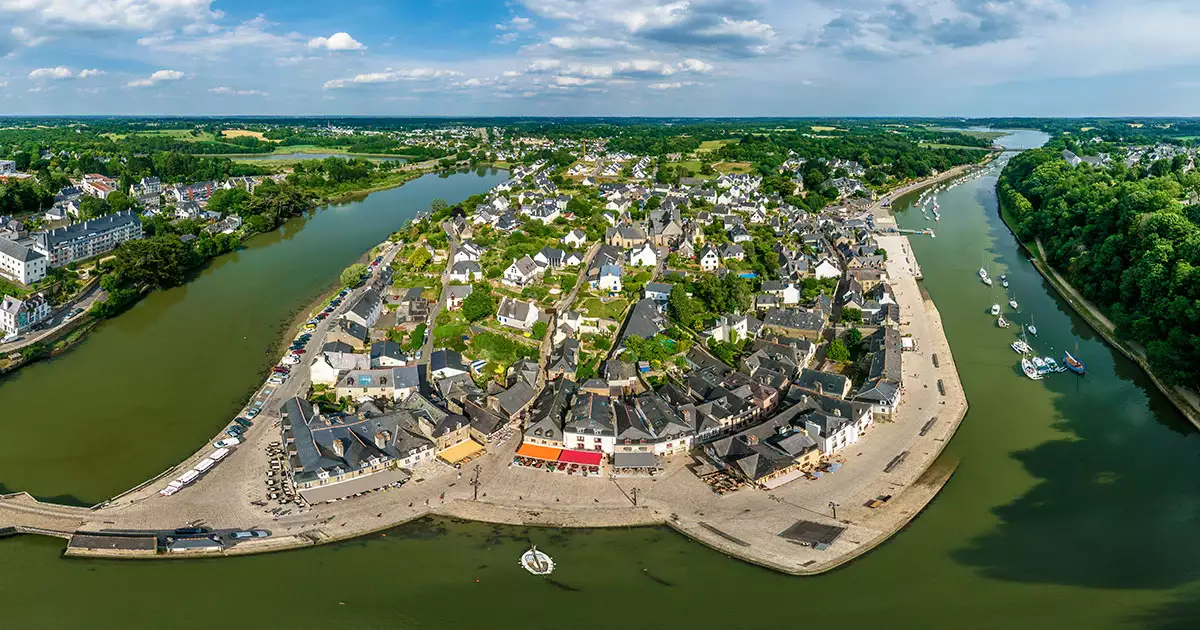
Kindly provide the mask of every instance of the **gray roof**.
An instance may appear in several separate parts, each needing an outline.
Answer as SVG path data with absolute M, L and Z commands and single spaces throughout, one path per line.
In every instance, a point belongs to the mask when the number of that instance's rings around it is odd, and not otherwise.
M 819 311 L 812 311 L 801 309 L 790 309 L 772 308 L 765 314 L 764 321 L 765 326 L 786 328 L 799 330 L 818 331 L 823 330 L 825 323 L 825 314 Z
M 402 361 L 407 359 L 401 350 L 399 344 L 390 340 L 385 340 L 372 343 L 370 350 L 370 358 L 374 359 L 386 357 Z
M 563 419 L 577 390 L 576 384 L 566 379 L 558 379 L 551 385 L 543 389 L 535 401 L 524 431 L 524 435 L 544 439 L 562 441 L 562 427 Z
M 644 298 L 636 303 L 627 321 L 622 341 L 631 336 L 635 336 L 645 339 L 650 339 L 660 332 L 665 328 L 664 321 L 655 302 L 648 298 Z
M 46 257 L 41 253 L 10 240 L 4 238 L 0 238 L 0 253 L 21 262 L 30 262 L 37 259 Z
M 517 413 L 527 405 L 534 397 L 536 393 L 534 389 L 523 380 L 519 380 L 511 387 L 495 396 L 503 412 L 511 417 Z
M 439 349 L 432 353 L 430 359 L 430 367 L 431 371 L 436 371 L 442 369 L 450 369 L 467 370 L 463 365 L 461 356 L 458 352 L 448 349 Z
M 369 318 L 373 311 L 381 305 L 382 301 L 378 293 L 373 289 L 367 288 L 351 308 L 350 312 L 354 313 L 365 320 Z
M 508 318 L 527 322 L 530 311 L 530 304 L 526 302 L 518 300 L 506 296 L 502 298 L 496 315 Z
M 38 235 L 40 245 L 47 250 L 52 249 L 64 242 L 91 235 L 105 232 L 134 223 L 141 225 L 141 219 L 130 210 L 123 212 L 116 213 L 55 229 Z
M 569 430 L 576 433 L 586 433 L 594 435 L 615 436 L 615 427 L 613 408 L 609 396 L 588 392 L 577 395 L 564 425 L 564 431 Z
M 816 392 L 819 384 L 823 393 L 840 395 L 847 390 L 850 380 L 842 375 L 823 372 L 804 368 L 794 384 L 798 387 Z

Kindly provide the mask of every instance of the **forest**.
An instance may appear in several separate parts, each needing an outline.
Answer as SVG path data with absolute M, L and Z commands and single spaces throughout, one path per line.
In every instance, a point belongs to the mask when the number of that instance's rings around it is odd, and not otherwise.
M 1057 140 L 1045 148 L 1028 151 L 1013 158 L 1002 173 L 998 187 L 1001 204 L 1019 238 L 1028 243 L 1041 241 L 1048 262 L 1063 273 L 1082 295 L 1100 307 L 1115 324 L 1118 335 L 1144 345 L 1153 370 L 1171 383 L 1197 388 L 1200 360 L 1200 207 L 1184 201 L 1200 190 L 1200 175 L 1174 160 L 1127 168 L 1120 159 L 1107 169 L 1082 165 L 1073 168 L 1061 157 L 1065 142 Z

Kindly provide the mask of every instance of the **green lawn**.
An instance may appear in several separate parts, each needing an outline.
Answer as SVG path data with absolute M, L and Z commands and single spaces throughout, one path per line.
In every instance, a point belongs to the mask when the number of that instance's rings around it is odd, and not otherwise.
M 730 139 L 724 139 L 722 140 L 711 140 L 703 141 L 697 151 L 698 152 L 710 152 L 718 149 L 727 144 L 730 144 L 737 141 Z
M 581 303 L 587 317 L 592 317 L 614 319 L 619 319 L 628 305 L 626 300 L 620 299 L 605 303 L 598 298 L 588 298 Z

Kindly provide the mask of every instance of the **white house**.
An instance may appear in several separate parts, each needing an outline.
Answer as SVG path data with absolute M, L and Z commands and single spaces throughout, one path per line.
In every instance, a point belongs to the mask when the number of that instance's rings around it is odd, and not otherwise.
M 658 259 L 657 253 L 651 244 L 648 242 L 640 246 L 629 251 L 629 265 L 636 266 L 653 267 L 657 265 Z
M 483 272 L 479 264 L 473 261 L 460 261 L 452 265 L 449 275 L 449 280 L 451 281 L 468 283 L 483 279 Z
M 856 418 L 844 417 L 840 414 L 840 410 L 836 410 L 832 413 L 819 412 L 811 414 L 806 420 L 805 425 L 806 432 L 817 444 L 824 455 L 831 455 L 858 441 L 861 430 L 871 423 L 870 417 L 870 410 L 866 409 L 865 417 Z
M 703 271 L 711 272 L 716 270 L 720 264 L 720 258 L 715 248 L 707 245 L 698 255 L 698 261 L 700 266 Z
M 30 285 L 39 281 L 45 277 L 48 265 L 48 259 L 44 254 L 4 238 L 0 238 L 0 276 L 4 276 L 26 285 Z
M 22 334 L 47 319 L 50 315 L 50 307 L 48 302 L 40 293 L 22 300 L 8 294 L 0 300 L 0 330 L 7 335 Z
M 503 325 L 522 330 L 529 330 L 539 320 L 540 312 L 535 303 L 517 300 L 504 296 L 498 308 L 496 320 Z
M 573 248 L 579 248 L 587 243 L 587 238 L 585 233 L 577 229 L 575 229 L 562 238 L 563 244 Z
M 527 255 L 519 259 L 514 259 L 513 263 L 503 272 L 503 282 L 508 285 L 519 288 L 523 288 L 529 284 L 537 280 L 543 272 L 542 269 L 533 259 Z
M 620 267 L 613 265 L 605 265 L 601 267 L 598 278 L 595 284 L 594 288 L 614 293 L 622 291 L 622 273 Z
M 842 270 L 829 258 L 824 258 L 814 267 L 814 274 L 817 279 L 836 278 L 842 277 Z
M 751 335 L 749 329 L 749 320 L 747 316 L 743 315 L 731 315 L 718 318 L 713 328 L 704 331 L 703 336 L 712 338 L 719 342 L 731 342 L 735 335 L 738 340 L 743 341 L 747 340 Z

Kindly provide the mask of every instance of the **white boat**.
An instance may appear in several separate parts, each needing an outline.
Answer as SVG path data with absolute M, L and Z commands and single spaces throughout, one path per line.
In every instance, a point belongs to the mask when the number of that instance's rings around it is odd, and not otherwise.
M 991 315 L 996 316 L 1001 314 L 1001 308 L 999 304 L 993 304 L 991 307 Z
M 1032 352 L 1032 348 L 1023 340 L 1017 340 L 1011 343 L 1010 347 L 1016 352 L 1023 355 L 1025 354 L 1029 354 Z
M 1033 380 L 1041 380 L 1042 376 L 1033 364 L 1028 358 L 1022 358 L 1020 363 L 1023 373 L 1029 378 Z
M 1011 324 L 1001 315 L 997 320 L 998 327 L 1003 328 L 1008 328 Z
M 1034 323 L 1031 315 L 1031 323 L 1026 326 L 1027 331 L 1032 335 L 1037 336 L 1038 332 L 1036 325 Z
M 1010 287 L 1009 286 L 1009 284 L 1007 280 L 1002 280 L 1001 282 L 1003 287 L 1006 288 Z
M 197 463 L 195 470 L 200 473 L 205 472 L 214 466 L 216 462 L 210 458 L 206 458 Z
M 179 487 L 171 485 L 169 485 L 158 492 L 163 496 L 170 496 L 179 491 Z
M 186 472 L 177 479 L 182 485 L 186 485 L 192 482 L 199 476 L 199 472 L 195 470 L 189 470 Z
M 208 458 L 216 462 L 218 462 L 229 454 L 229 448 L 219 448 L 212 453 Z
M 1009 302 L 1010 307 L 1014 309 L 1014 310 L 1019 308 L 1018 302 L 1015 299 L 1015 297 L 1011 298 L 1010 298 Z
M 532 546 L 531 549 L 523 553 L 519 561 L 520 565 L 532 574 L 537 575 L 549 575 L 553 571 L 555 566 L 551 557 Z

